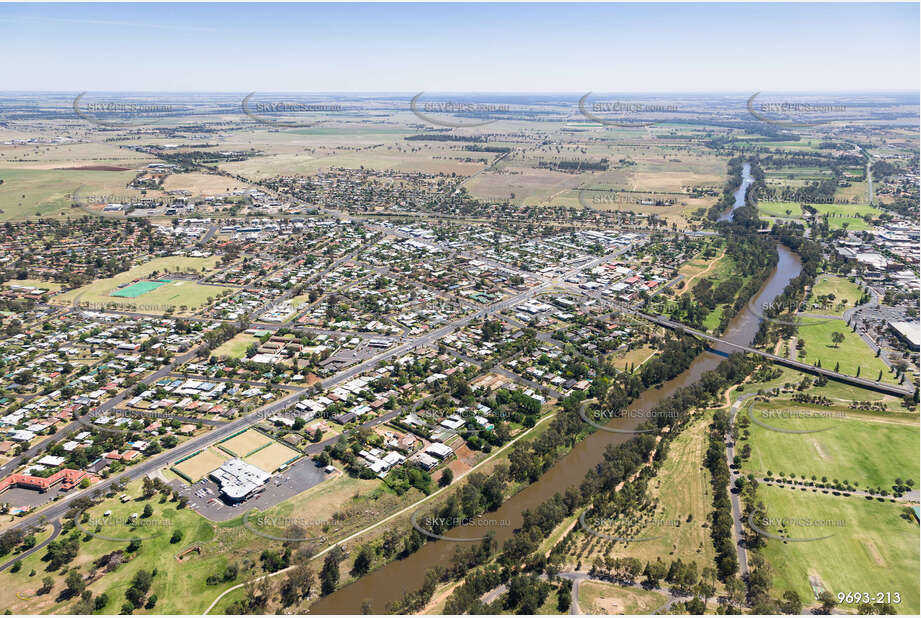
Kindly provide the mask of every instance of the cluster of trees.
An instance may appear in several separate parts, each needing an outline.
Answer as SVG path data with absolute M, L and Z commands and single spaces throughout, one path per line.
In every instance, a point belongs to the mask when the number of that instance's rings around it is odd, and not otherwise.
M 36 544 L 36 538 L 31 532 L 27 534 L 22 531 L 18 530 L 9 530 L 0 536 L 0 556 L 6 555 L 16 547 L 21 545 L 23 551 L 28 550 Z
M 732 536 L 732 518 L 730 497 L 727 489 L 730 479 L 730 472 L 725 457 L 725 448 L 724 444 L 731 420 L 725 411 L 721 410 L 716 412 L 708 434 L 708 447 L 705 457 L 705 464 L 711 473 L 711 485 L 713 492 L 713 505 L 714 509 L 711 519 L 711 534 L 717 554 L 716 561 L 719 578 L 724 581 L 736 574 L 739 567 L 736 550 Z
M 549 559 L 534 552 L 555 527 L 578 508 L 589 502 L 605 501 L 605 496 L 619 496 L 613 489 L 639 471 L 656 447 L 656 438 L 645 432 L 620 445 L 611 445 L 606 449 L 601 463 L 587 473 L 579 488 L 571 487 L 563 494 L 557 494 L 533 510 L 524 511 L 522 525 L 504 545 L 496 564 L 470 572 L 463 583 L 449 597 L 445 610 L 451 613 L 476 613 L 485 610 L 479 598 L 483 593 L 513 579 L 523 563 L 526 570 L 555 573 L 555 565 L 561 561 L 566 538 L 554 547 Z M 712 371 L 705 373 L 697 384 L 681 389 L 660 404 L 653 413 L 652 423 L 678 425 L 686 423 L 693 408 L 708 402 L 732 382 L 738 381 L 754 369 L 754 363 L 741 355 L 733 355 Z M 652 564 L 651 575 L 681 585 L 695 579 L 696 565 L 675 564 L 660 573 L 657 566 Z M 540 589 L 528 593 L 525 603 L 530 608 L 540 597 Z M 632 569 L 638 574 L 641 564 L 616 563 L 618 568 Z M 576 400 L 564 400 L 564 407 L 576 408 L 580 404 Z M 673 431 L 661 440 L 666 442 L 679 432 Z M 562 602 L 568 608 L 568 599 Z
M 142 608 L 151 609 L 156 605 L 157 599 L 156 595 L 147 596 L 157 570 L 149 571 L 142 569 L 137 571 L 125 593 L 126 601 L 122 608 L 122 614 L 131 614 L 135 609 Z
M 817 272 L 823 261 L 823 252 L 821 244 L 805 236 L 803 226 L 795 223 L 775 224 L 771 230 L 770 236 L 789 248 L 800 256 L 802 264 L 801 272 L 788 283 L 783 290 L 764 311 L 766 317 L 773 318 L 783 315 L 785 319 L 774 322 L 767 320 L 763 321 L 754 340 L 755 344 L 763 344 L 775 342 L 780 338 L 787 338 L 796 334 L 796 329 L 794 315 L 802 303 L 806 287 L 813 285 Z
M 734 207 L 735 201 L 734 193 L 742 183 L 743 165 L 743 159 L 740 157 L 733 157 L 728 164 L 728 171 L 729 177 L 724 185 L 719 200 L 707 211 L 707 218 L 711 221 L 716 221 L 722 214 Z

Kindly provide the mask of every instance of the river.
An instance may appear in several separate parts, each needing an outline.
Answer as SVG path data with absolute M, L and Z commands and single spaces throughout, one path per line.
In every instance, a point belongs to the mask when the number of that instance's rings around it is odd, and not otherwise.
M 482 526 L 457 528 L 445 534 L 458 538 L 480 537 L 490 530 L 494 532 L 500 547 L 521 524 L 523 510 L 532 510 L 558 492 L 562 493 L 569 487 L 579 485 L 588 471 L 601 462 L 603 452 L 608 445 L 621 443 L 631 438 L 632 434 L 622 434 L 599 430 L 577 444 L 537 481 L 510 498 L 495 512 L 486 514 L 483 518 L 500 522 L 507 520 L 511 525 L 488 528 Z M 432 541 L 405 559 L 393 561 L 328 596 L 319 599 L 309 610 L 315 614 L 359 614 L 363 600 L 371 599 L 374 613 L 384 613 L 388 602 L 400 599 L 404 593 L 421 587 L 426 570 L 436 565 L 447 565 L 457 546 L 469 544 L 447 541 Z M 714 369 L 724 358 L 728 350 L 720 350 L 703 352 L 695 359 L 687 370 L 657 388 L 648 389 L 629 406 L 628 410 L 648 411 L 680 388 L 695 383 L 704 372 Z M 753 306 L 763 306 L 772 302 L 801 270 L 801 262 L 798 256 L 782 245 L 777 245 L 779 262 L 754 299 Z M 735 343 L 749 345 L 759 329 L 760 318 L 744 308 L 730 323 L 722 338 Z M 608 426 L 620 429 L 632 429 L 642 422 L 642 413 L 629 418 L 614 419 Z M 747 163 L 743 172 L 743 187 L 746 175 L 751 182 Z M 744 202 L 744 190 L 740 188 L 741 195 Z
M 734 203 L 731 209 L 721 216 L 717 221 L 727 221 L 732 220 L 734 211 L 745 204 L 745 198 L 748 188 L 754 182 L 750 172 L 751 168 L 749 163 L 744 163 L 742 171 L 742 182 L 734 194 Z

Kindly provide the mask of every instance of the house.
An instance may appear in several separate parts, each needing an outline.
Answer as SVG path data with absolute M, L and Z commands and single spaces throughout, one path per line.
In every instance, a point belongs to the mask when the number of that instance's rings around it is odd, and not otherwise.
M 452 455 L 454 451 L 448 446 L 441 443 L 433 443 L 424 449 L 424 452 L 428 454 L 443 460 Z

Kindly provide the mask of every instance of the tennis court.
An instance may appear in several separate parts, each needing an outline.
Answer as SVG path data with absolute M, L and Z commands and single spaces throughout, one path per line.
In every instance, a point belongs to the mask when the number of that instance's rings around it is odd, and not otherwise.
M 110 293 L 110 296 L 118 297 L 135 298 L 171 282 L 171 280 L 153 280 L 151 281 L 140 281 L 138 282 Z

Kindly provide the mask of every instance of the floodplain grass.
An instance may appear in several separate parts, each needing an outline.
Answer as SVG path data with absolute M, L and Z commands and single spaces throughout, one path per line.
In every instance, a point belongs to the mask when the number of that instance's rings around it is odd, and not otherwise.
M 606 582 L 592 581 L 581 581 L 578 588 L 578 602 L 581 613 L 589 615 L 610 614 L 625 615 L 650 614 L 666 603 L 667 599 L 662 593 L 635 587 L 622 586 Z
M 631 363 L 634 367 L 634 370 L 642 365 L 646 361 L 656 352 L 656 348 L 646 345 L 641 346 L 641 347 L 626 351 L 623 354 L 612 356 L 611 361 L 617 370 L 628 370 Z
M 576 534 L 576 547 L 587 543 L 593 546 L 578 557 L 572 552 L 568 557 L 568 567 L 591 565 L 596 558 L 613 557 L 633 557 L 645 563 L 661 558 L 667 562 L 679 559 L 685 562 L 697 562 L 699 568 L 713 563 L 715 552 L 709 530 L 709 517 L 712 511 L 711 475 L 704 465 L 704 457 L 707 447 L 707 431 L 712 419 L 712 413 L 705 413 L 690 423 L 669 446 L 666 458 L 655 477 L 649 480 L 647 491 L 649 499 L 658 502 L 654 513 L 635 513 L 627 515 L 626 522 L 639 521 L 648 514 L 656 520 L 630 529 L 629 536 L 637 541 L 615 541 L 607 554 L 608 539 L 593 543 L 590 533 L 577 523 L 573 529 Z M 611 526 L 591 526 L 600 533 L 616 537 L 621 534 Z M 569 527 L 571 520 L 565 520 L 553 533 L 558 534 Z
M 171 467 L 177 471 L 189 478 L 194 483 L 200 480 L 222 465 L 226 461 L 230 459 L 230 455 L 211 447 L 207 447 L 198 454 Z
M 843 406 L 832 408 L 786 401 L 754 402 L 750 414 L 756 420 L 779 429 L 812 432 L 799 434 L 778 432 L 749 421 L 747 429 L 749 438 L 740 440 L 751 447 L 751 457 L 742 464 L 743 471 L 763 476 L 769 471 L 776 477 L 782 472 L 790 476 L 834 480 L 856 482 L 859 490 L 879 487 L 890 491 L 896 478 L 915 480 L 916 485 L 921 481 L 921 468 L 918 463 L 921 455 L 918 438 L 919 425 L 916 417 L 850 410 Z M 748 416 L 748 404 L 743 404 L 738 420 Z M 867 449 L 868 444 L 886 446 L 880 449 Z
M 883 403 L 891 411 L 901 413 L 906 412 L 901 398 L 885 394 L 829 379 L 824 386 L 810 386 L 808 393 L 813 396 L 822 396 L 837 402 L 846 404 L 851 401 L 870 401 Z M 774 388 L 783 388 L 786 383 L 795 388 L 805 377 L 814 380 L 815 376 L 773 364 L 773 368 L 781 371 L 779 377 L 765 382 L 747 382 L 742 385 L 742 391 L 737 391 L 734 387 L 730 392 L 731 401 L 737 400 L 740 396 L 761 391 L 768 391 Z M 913 412 L 917 413 L 916 406 Z
M 711 474 L 704 465 L 704 458 L 708 444 L 708 427 L 712 420 L 712 413 L 705 413 L 694 419 L 668 447 L 666 459 L 655 478 L 649 481 L 649 495 L 658 500 L 661 518 L 678 521 L 680 525 L 649 528 L 640 536 L 659 536 L 663 538 L 633 544 L 625 553 L 646 562 L 654 561 L 659 557 L 670 560 L 680 558 L 685 562 L 696 561 L 700 567 L 714 563 L 715 553 L 710 535 L 708 520 L 712 510 Z
M 828 275 L 820 275 L 812 289 L 806 307 L 806 312 L 814 312 L 831 315 L 843 315 L 844 311 L 855 306 L 855 302 L 861 298 L 862 292 L 861 287 L 846 278 Z M 818 300 L 818 296 L 823 296 L 834 293 L 835 298 L 826 308 L 822 308 Z M 813 308 L 813 304 L 819 304 L 818 308 Z
M 762 485 L 758 490 L 758 498 L 765 503 L 767 518 L 798 518 L 813 521 L 844 522 L 843 526 L 815 526 L 789 525 L 782 534 L 791 538 L 812 538 L 832 534 L 831 538 L 808 542 L 792 542 L 766 538 L 766 545 L 760 551 L 772 568 L 774 597 L 779 597 L 787 590 L 795 590 L 806 604 L 816 604 L 809 580 L 809 576 L 816 576 L 833 596 L 840 592 L 900 592 L 902 601 L 896 608 L 899 614 L 917 614 L 919 610 L 919 589 L 918 582 L 919 560 L 918 523 L 911 517 L 902 517 L 907 505 L 855 496 L 845 497 L 808 490 L 804 491 Z M 773 534 L 777 532 L 776 527 L 758 526 Z
M 805 363 L 816 365 L 820 362 L 823 369 L 834 370 L 837 365 L 839 373 L 855 376 L 860 367 L 860 377 L 870 380 L 876 380 L 882 370 L 881 381 L 889 383 L 899 382 L 882 360 L 877 357 L 864 340 L 841 320 L 829 319 L 827 320 L 813 320 L 808 324 L 798 325 L 798 337 L 804 342 L 806 355 L 801 359 Z M 832 342 L 832 335 L 835 331 L 844 336 L 844 340 L 839 344 Z
M 763 201 L 758 203 L 758 211 L 763 215 L 782 218 L 802 218 L 802 209 L 800 203 L 794 202 L 783 202 Z M 790 213 L 786 213 L 789 209 Z

